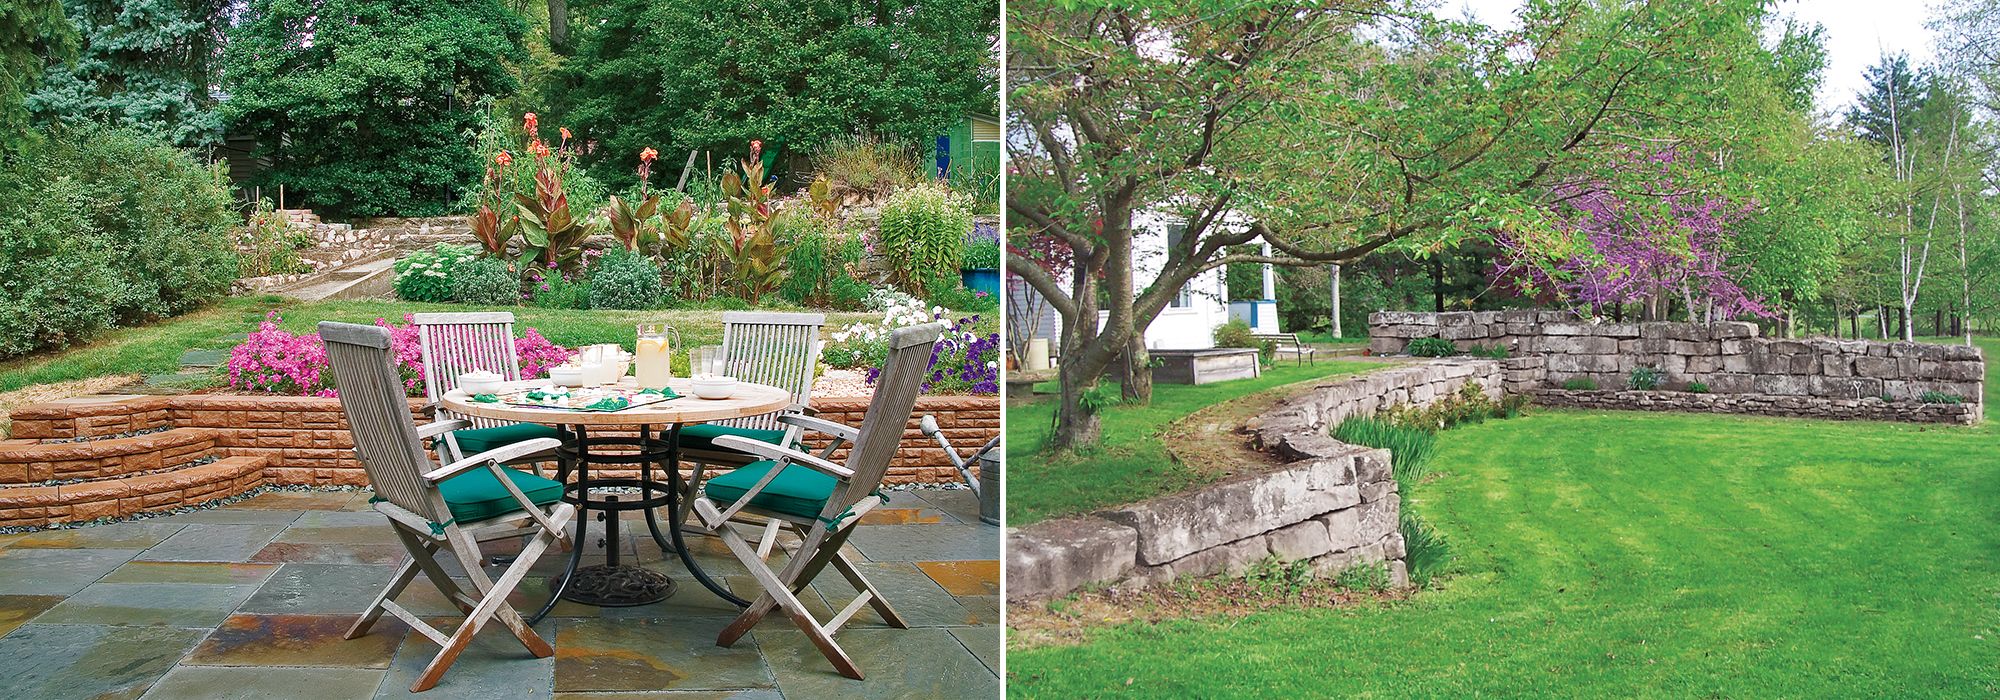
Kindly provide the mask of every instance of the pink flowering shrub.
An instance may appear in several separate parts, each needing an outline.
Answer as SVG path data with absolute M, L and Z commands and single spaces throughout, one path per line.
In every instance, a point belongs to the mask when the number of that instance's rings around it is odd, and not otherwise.
M 322 341 L 317 334 L 297 335 L 278 329 L 279 314 L 272 310 L 244 342 L 233 348 L 227 365 L 230 387 L 239 390 L 294 395 L 334 397 L 328 361 Z
M 577 351 L 555 344 L 545 338 L 533 328 L 528 328 L 523 337 L 516 339 L 514 344 L 523 379 L 545 377 L 549 368 L 563 363 L 575 356 Z
M 297 335 L 277 328 L 280 317 L 274 310 L 245 341 L 232 349 L 228 365 L 229 387 L 239 391 L 329 397 L 337 396 L 323 341 L 316 333 Z M 389 330 L 391 337 L 390 351 L 409 396 L 423 396 L 425 391 L 420 338 L 410 315 L 405 315 L 403 324 L 393 324 L 379 317 L 375 324 Z M 577 352 L 551 342 L 530 327 L 523 337 L 514 340 L 523 378 L 537 378 L 545 375 L 549 367 L 560 364 L 574 356 Z

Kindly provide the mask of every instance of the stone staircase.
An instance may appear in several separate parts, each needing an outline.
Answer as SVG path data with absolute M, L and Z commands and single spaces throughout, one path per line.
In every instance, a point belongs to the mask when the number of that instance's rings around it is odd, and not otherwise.
M 13 439 L 0 441 L 0 527 L 35 526 L 172 510 L 237 495 L 263 485 L 267 454 L 228 455 L 218 444 L 218 431 L 208 427 L 173 427 L 167 397 L 132 395 L 92 395 L 25 407 L 13 413 Z
M 364 228 L 342 223 L 327 223 L 309 209 L 286 209 L 279 212 L 292 228 L 311 232 L 314 245 L 299 254 L 309 271 L 237 280 L 235 293 L 273 293 L 305 300 L 385 297 L 393 283 L 393 262 L 402 252 L 429 244 L 412 241 L 402 230 Z

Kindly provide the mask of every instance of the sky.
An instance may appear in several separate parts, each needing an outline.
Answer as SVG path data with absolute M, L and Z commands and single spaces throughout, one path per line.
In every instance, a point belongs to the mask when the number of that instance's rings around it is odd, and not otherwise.
M 1863 70 L 1876 62 L 1883 52 L 1908 52 L 1913 64 L 1928 64 L 1934 59 L 1933 34 L 1924 24 L 1929 16 L 1924 2 L 1908 1 L 1890 2 L 1851 0 L 1781 0 L 1776 11 L 1825 26 L 1829 61 L 1816 102 L 1820 112 L 1844 112 L 1865 85 Z M 1469 15 L 1491 26 L 1514 27 L 1513 11 L 1522 4 L 1520 0 L 1444 0 L 1437 12 L 1439 16 Z

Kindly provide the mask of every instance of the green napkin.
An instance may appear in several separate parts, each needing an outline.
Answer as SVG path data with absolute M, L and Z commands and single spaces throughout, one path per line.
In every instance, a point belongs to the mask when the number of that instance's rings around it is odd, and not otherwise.
M 637 392 L 641 395 L 653 395 L 662 396 L 668 399 L 678 398 L 679 396 L 675 391 L 670 388 L 648 388 Z
M 626 408 L 630 405 L 629 401 L 621 397 L 608 397 L 595 402 L 584 407 L 591 410 L 608 411 L 614 411 Z
M 472 400 L 476 402 L 487 403 L 495 403 L 499 402 L 499 398 L 496 395 L 488 393 L 483 393 L 481 394 L 477 394 L 472 397 Z

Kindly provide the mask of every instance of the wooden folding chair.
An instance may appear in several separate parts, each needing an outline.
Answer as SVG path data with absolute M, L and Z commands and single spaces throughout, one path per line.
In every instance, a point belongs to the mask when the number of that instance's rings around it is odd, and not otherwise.
M 738 468 L 765 459 L 759 455 L 723 447 L 715 441 L 724 436 L 745 437 L 772 444 L 790 446 L 799 438 L 801 428 L 781 422 L 781 416 L 805 414 L 809 409 L 811 389 L 823 344 L 818 335 L 825 322 L 825 314 L 746 311 L 724 312 L 722 352 L 730 375 L 745 381 L 775 386 L 793 394 L 793 405 L 780 413 L 683 426 L 678 435 L 680 459 L 693 467 L 679 515 L 684 523 L 708 466 Z M 781 527 L 775 521 L 768 523 L 757 547 L 767 557 Z
M 932 349 L 944 329 L 938 323 L 894 330 L 885 367 L 860 430 L 804 415 L 784 415 L 778 419 L 791 427 L 819 432 L 854 445 L 844 465 L 789 447 L 738 436 L 719 437 L 716 444 L 767 458 L 710 479 L 693 506 L 703 526 L 715 533 L 747 568 L 763 592 L 719 636 L 718 645 L 731 646 L 776 607 L 782 609 L 844 676 L 862 680 L 863 673 L 833 639 L 834 633 L 864 606 L 873 607 L 888 624 L 902 629 L 909 626 L 841 551 L 862 516 L 886 500 L 878 490 L 913 411 Z M 732 517 L 744 512 L 783 523 L 802 540 L 781 571 L 774 571 L 740 533 L 728 525 Z M 858 592 L 856 597 L 824 624 L 815 619 L 796 596 L 829 564 Z
M 553 655 L 553 650 L 505 600 L 552 542 L 568 546 L 566 528 L 575 515 L 574 506 L 562 501 L 564 490 L 559 482 L 500 465 L 557 447 L 560 441 L 544 437 L 523 441 L 439 465 L 427 458 L 421 440 L 470 425 L 464 420 L 441 420 L 417 427 L 406 400 L 401 381 L 390 354 L 389 331 L 376 326 L 323 322 L 319 324 L 358 456 L 375 490 L 374 509 L 385 515 L 410 556 L 346 634 L 349 640 L 363 635 L 385 611 L 443 647 L 410 689 L 419 693 L 432 687 L 488 620 L 499 619 L 537 658 Z M 440 632 L 394 601 L 420 571 L 467 617 L 451 634 Z M 533 534 L 497 580 L 483 570 L 479 542 Z M 479 595 L 469 596 L 443 569 L 436 557 L 440 548 L 452 552 Z
M 457 386 L 459 375 L 474 371 L 485 371 L 500 375 L 504 382 L 522 379 L 512 331 L 515 319 L 512 312 L 481 312 L 416 313 L 412 315 L 412 325 L 418 330 L 426 398 L 435 407 L 442 397 Z M 439 408 L 439 417 L 468 421 L 468 427 L 443 433 L 440 438 L 444 447 L 439 453 L 453 460 L 461 459 L 468 454 L 490 450 L 533 438 L 560 438 L 559 430 L 550 426 L 460 415 Z M 518 458 L 514 463 L 534 463 L 537 475 L 541 473 L 541 462 L 555 460 L 555 454 L 544 452 Z

